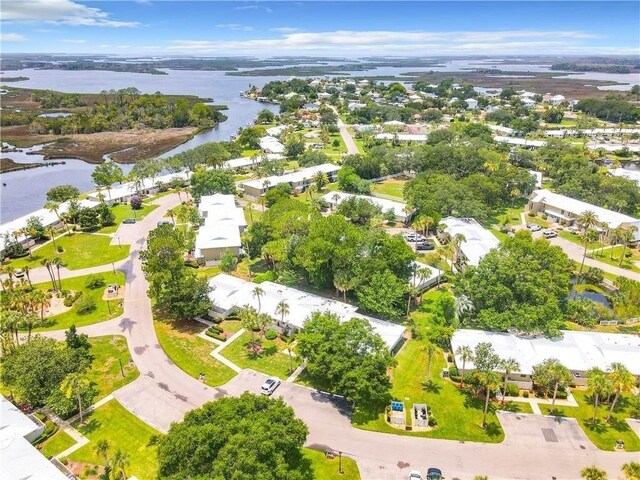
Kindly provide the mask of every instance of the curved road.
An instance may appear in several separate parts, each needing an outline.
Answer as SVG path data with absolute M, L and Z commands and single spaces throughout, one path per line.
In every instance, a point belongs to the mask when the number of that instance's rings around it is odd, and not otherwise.
M 364 431 L 352 427 L 348 412 L 325 395 L 291 383 L 283 383 L 277 392 L 309 426 L 308 445 L 339 450 L 356 459 L 363 479 L 405 479 L 410 469 L 424 470 L 429 466 L 440 466 L 448 478 L 470 479 L 477 474 L 487 475 L 492 479 L 566 479 L 579 478 L 578 470 L 587 465 L 596 464 L 609 472 L 611 478 L 617 478 L 623 463 L 637 460 L 638 454 L 607 452 L 596 449 L 573 421 L 532 415 L 499 414 L 507 438 L 501 445 L 420 438 Z M 119 334 L 126 337 L 131 355 L 141 374 L 137 380 L 114 392 L 114 396 L 131 412 L 165 433 L 172 422 L 181 420 L 185 412 L 224 395 L 238 395 L 246 390 L 257 392 L 266 376 L 246 369 L 220 388 L 211 388 L 186 374 L 169 359 L 159 345 L 153 325 L 151 303 L 146 294 L 147 287 L 138 254 L 144 247 L 148 231 L 155 227 L 166 211 L 178 203 L 177 195 L 168 195 L 155 201 L 161 206 L 135 225 L 122 225 L 118 231 L 121 241 L 131 245 L 130 255 L 119 267 L 126 275 L 124 314 L 118 318 L 78 329 L 92 336 Z M 50 336 L 61 337 L 64 332 L 48 332 Z M 109 264 L 102 271 L 111 269 Z

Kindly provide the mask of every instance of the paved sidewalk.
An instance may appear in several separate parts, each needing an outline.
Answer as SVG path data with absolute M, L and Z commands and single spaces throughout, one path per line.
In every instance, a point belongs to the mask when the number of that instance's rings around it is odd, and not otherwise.
M 294 371 L 285 381 L 291 383 L 295 382 L 295 381 L 302 372 L 306 368 L 306 364 L 304 361 L 302 364 L 297 367 Z
M 238 338 L 246 331 L 242 328 L 214 350 L 212 351 L 210 355 L 233 370 L 237 373 L 240 373 L 243 369 L 238 366 L 220 354 L 221 351 Z

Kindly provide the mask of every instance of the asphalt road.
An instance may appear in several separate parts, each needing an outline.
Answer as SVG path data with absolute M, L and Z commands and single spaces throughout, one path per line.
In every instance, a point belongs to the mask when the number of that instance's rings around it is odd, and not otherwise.
M 581 467 L 594 464 L 608 471 L 610 478 L 617 478 L 623 463 L 638 460 L 638 453 L 604 452 L 596 449 L 572 420 L 558 421 L 552 418 L 528 415 L 499 414 L 507 438 L 501 445 L 420 438 L 365 431 L 351 427 L 348 406 L 335 399 L 301 386 L 283 383 L 273 395 L 280 396 L 295 409 L 296 413 L 309 427 L 308 445 L 320 449 L 327 447 L 341 451 L 357 461 L 363 479 L 386 480 L 406 478 L 410 469 L 426 470 L 430 465 L 440 467 L 448 478 L 470 479 L 479 474 L 488 475 L 492 480 L 539 479 L 578 479 Z M 166 432 L 172 422 L 181 420 L 185 412 L 224 395 L 238 395 L 244 391 L 257 392 L 266 376 L 246 369 L 220 388 L 211 388 L 186 374 L 169 359 L 159 345 L 153 325 L 151 303 L 146 294 L 148 285 L 142 272 L 138 253 L 144 247 L 148 231 L 154 227 L 168 209 L 178 204 L 177 195 L 169 195 L 156 200 L 161 205 L 138 224 L 121 226 L 118 233 L 122 242 L 131 244 L 130 256 L 120 267 L 126 274 L 126 295 L 123 315 L 116 319 L 78 329 L 93 336 L 117 334 L 126 337 L 131 355 L 141 374 L 137 380 L 114 392 L 114 396 L 131 412 L 157 429 Z M 63 332 L 50 332 L 46 335 L 60 338 Z M 543 429 L 552 430 L 553 434 L 544 434 Z

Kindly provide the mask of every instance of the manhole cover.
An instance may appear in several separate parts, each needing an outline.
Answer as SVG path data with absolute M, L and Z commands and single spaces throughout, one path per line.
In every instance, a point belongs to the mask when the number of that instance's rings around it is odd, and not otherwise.
M 557 443 L 559 441 L 558 440 L 555 433 L 553 429 L 547 428 L 543 428 L 542 431 L 545 441 Z

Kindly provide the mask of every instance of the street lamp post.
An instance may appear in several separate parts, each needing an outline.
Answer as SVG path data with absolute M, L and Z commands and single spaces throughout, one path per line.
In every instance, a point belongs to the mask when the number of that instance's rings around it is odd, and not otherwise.
M 342 467 L 342 453 L 343 452 L 339 451 L 339 473 L 342 474 L 344 473 Z
M 124 370 L 123 372 L 123 367 L 121 359 L 118 359 L 119 363 L 122 376 L 123 377 L 125 377 Z

